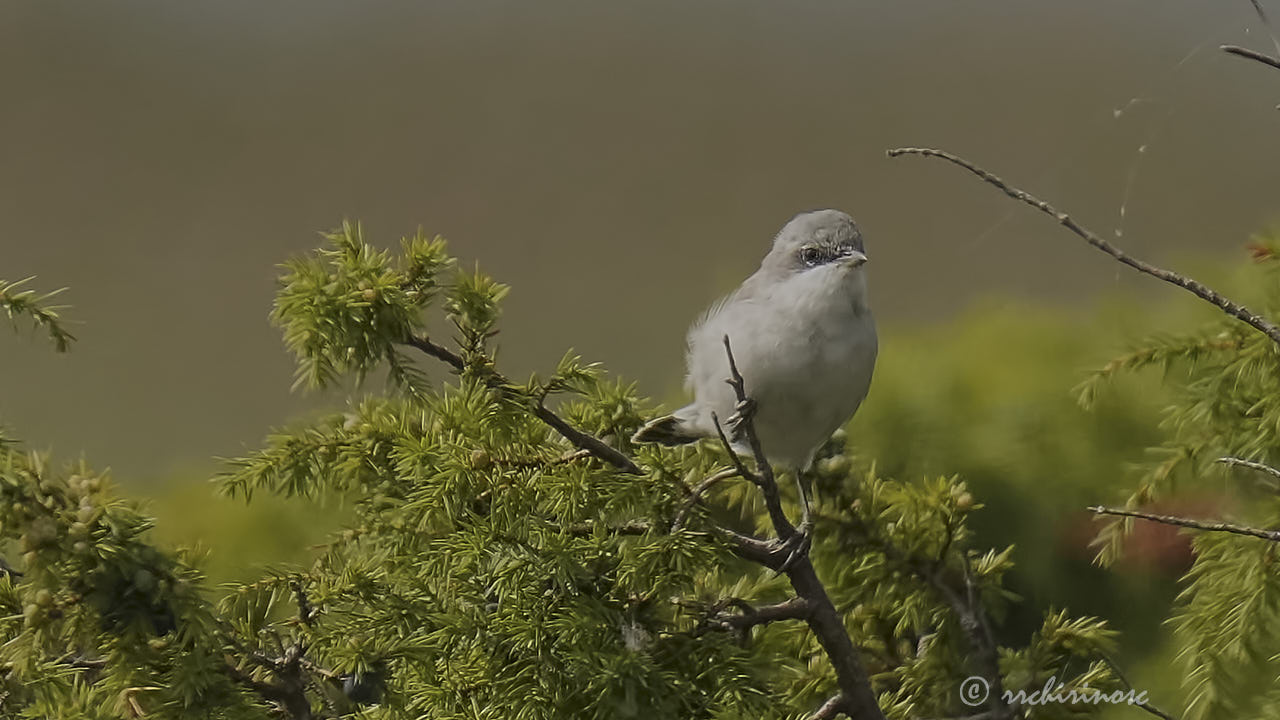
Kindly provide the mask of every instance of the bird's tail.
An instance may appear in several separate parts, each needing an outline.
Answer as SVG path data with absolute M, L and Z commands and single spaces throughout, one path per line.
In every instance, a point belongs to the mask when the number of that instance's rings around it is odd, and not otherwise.
M 655 443 L 667 446 L 673 446 L 691 443 L 701 439 L 704 435 L 695 430 L 683 415 L 683 411 L 679 411 L 675 414 L 663 416 L 650 421 L 640 428 L 632 437 L 632 443 Z

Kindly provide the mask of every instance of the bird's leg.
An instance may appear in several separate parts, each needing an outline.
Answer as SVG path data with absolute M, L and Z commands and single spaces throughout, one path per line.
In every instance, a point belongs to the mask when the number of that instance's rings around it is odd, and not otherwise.
M 811 485 L 810 479 L 804 471 L 795 471 L 795 479 L 801 506 L 801 521 L 792 536 L 785 541 L 783 547 L 788 550 L 788 556 L 779 568 L 778 574 L 783 574 L 801 557 L 807 555 L 812 543 L 812 521 L 809 489 Z
M 811 527 L 811 497 L 813 485 L 812 477 L 807 470 L 796 470 L 795 475 L 796 483 L 801 505 L 801 526 L 807 528 Z

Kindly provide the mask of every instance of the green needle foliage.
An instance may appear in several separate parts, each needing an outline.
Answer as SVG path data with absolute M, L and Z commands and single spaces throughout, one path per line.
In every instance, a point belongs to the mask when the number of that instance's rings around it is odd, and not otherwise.
M 1274 467 L 1280 459 L 1280 350 L 1271 339 L 1225 316 L 1197 332 L 1152 338 L 1097 371 L 1079 388 L 1082 403 L 1091 403 L 1106 383 L 1120 373 L 1157 368 L 1175 393 L 1162 419 L 1169 440 L 1152 450 L 1153 458 L 1125 500 L 1125 508 L 1136 509 L 1180 495 L 1219 496 L 1210 511 L 1247 525 L 1270 529 L 1280 524 L 1280 495 L 1276 494 L 1278 474 L 1219 461 L 1223 458 L 1241 458 Z M 1195 563 L 1182 580 L 1183 589 L 1170 619 L 1188 692 L 1188 718 L 1280 717 L 1280 694 L 1275 689 L 1280 678 L 1280 550 L 1274 542 L 1231 534 L 1203 533 L 1194 537 Z M 1259 237 L 1251 247 L 1255 262 L 1245 277 L 1248 288 L 1254 288 L 1253 309 L 1268 319 L 1280 316 L 1280 238 Z M 1112 522 L 1100 536 L 1100 562 L 1109 563 L 1117 557 L 1136 520 L 1129 518 Z
M 25 317 L 47 334 L 58 352 L 66 352 L 75 338 L 65 327 L 59 313 L 66 307 L 49 305 L 48 301 L 63 292 L 65 288 L 41 295 L 32 289 L 20 289 L 35 277 L 29 277 L 15 282 L 8 282 L 0 279 L 0 307 L 16 325 L 19 317 Z
M 506 288 L 481 273 L 459 271 L 440 238 L 408 237 L 397 255 L 370 247 L 358 226 L 343 225 L 317 253 L 287 263 L 273 317 L 298 360 L 298 383 L 318 387 L 386 372 L 389 388 L 304 426 L 278 431 L 257 452 L 232 462 L 218 483 L 224 492 L 250 500 L 257 494 L 330 499 L 352 507 L 352 520 L 310 566 L 275 568 L 253 582 L 212 589 L 202 580 L 195 557 L 158 548 L 147 539 L 150 521 L 87 467 L 61 467 L 12 443 L 0 444 L 0 536 L 19 552 L 18 571 L 0 573 L 0 717 L 551 719 L 557 718 L 806 718 L 842 692 L 836 651 L 803 614 L 768 615 L 797 598 L 796 566 L 767 566 L 744 555 L 737 539 L 751 533 L 769 548 L 773 530 L 759 489 L 737 477 L 701 486 L 733 463 L 715 444 L 675 449 L 631 446 L 632 433 L 656 412 L 632 387 L 569 354 L 548 377 L 515 382 L 498 372 L 492 342 Z M 816 464 L 811 560 L 880 707 L 890 719 L 957 717 L 987 710 L 993 718 L 1066 718 L 1097 713 L 1096 703 L 1006 706 L 1000 692 L 1031 694 L 1043 688 L 1124 691 L 1109 661 L 1117 637 L 1102 622 L 1054 609 L 1028 638 L 1002 638 L 999 622 L 1016 598 L 1003 584 L 1014 550 L 977 547 L 967 521 L 981 506 L 957 477 L 887 479 L 851 456 L 842 433 L 836 433 Z M 966 705 L 958 690 L 973 675 L 990 684 L 993 698 Z M 425 330 L 434 311 L 450 323 L 451 341 L 438 341 Z M 442 363 L 454 377 L 438 386 L 429 383 L 425 363 Z M 798 502 L 784 491 L 783 509 L 798 519 Z M 642 470 L 637 474 L 609 454 L 620 453 Z

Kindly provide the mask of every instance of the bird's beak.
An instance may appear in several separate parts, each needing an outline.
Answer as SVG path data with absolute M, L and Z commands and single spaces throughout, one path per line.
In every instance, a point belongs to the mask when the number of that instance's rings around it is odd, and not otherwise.
M 863 266 L 868 262 L 868 258 L 864 253 L 854 250 L 844 257 L 842 261 L 845 265 L 851 268 L 855 268 Z

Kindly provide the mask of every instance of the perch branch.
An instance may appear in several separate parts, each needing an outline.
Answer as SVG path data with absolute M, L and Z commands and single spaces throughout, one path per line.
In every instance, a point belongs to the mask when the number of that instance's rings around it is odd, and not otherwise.
M 760 487 L 775 531 L 781 540 L 789 540 L 795 533 L 795 529 L 782 508 L 780 495 L 775 476 L 755 429 L 752 414 L 752 402 L 745 390 L 745 381 L 736 364 L 729 338 L 727 334 L 723 339 L 731 376 L 726 382 L 733 388 L 739 409 L 739 427 L 751 450 L 757 466 L 755 474 L 746 468 L 731 445 L 718 419 L 713 413 L 712 417 L 719 437 L 741 474 Z
M 840 692 L 821 706 L 814 718 L 833 718 L 841 711 L 856 720 L 884 720 L 867 672 L 843 622 L 817 573 L 807 552 L 789 551 L 788 542 L 796 537 L 807 540 L 805 536 L 799 536 L 782 509 L 774 474 L 755 431 L 750 400 L 745 391 L 745 382 L 736 365 L 728 336 L 723 339 L 732 377 L 727 381 L 735 391 L 740 415 L 739 429 L 752 451 L 757 465 L 757 474 L 743 474 L 761 488 L 779 543 L 773 543 L 768 559 L 776 564 L 760 563 L 779 572 L 785 572 L 798 598 L 807 604 L 809 611 L 805 620 L 833 666 Z M 736 456 L 716 418 L 716 427 L 731 456 Z M 747 470 L 738 460 L 739 471 Z M 740 550 L 739 556 L 746 557 Z
M 540 402 L 533 406 L 532 411 L 535 416 L 575 446 L 627 473 L 639 475 L 643 472 L 630 458 L 594 436 L 576 429 Z M 449 365 L 456 371 L 461 372 L 466 368 L 466 361 L 459 355 L 424 336 L 414 335 L 405 340 L 407 344 Z M 495 371 L 490 371 L 486 376 L 486 385 L 502 392 L 509 392 L 510 384 L 506 377 Z
M 845 707 L 846 704 L 844 694 L 833 696 L 826 701 L 810 716 L 808 720 L 830 720 L 838 716 L 839 713 L 846 712 Z
M 1230 523 L 1203 521 L 1173 516 L 1155 514 L 1138 511 L 1098 506 L 1089 506 L 1088 510 L 1096 514 L 1136 518 L 1169 525 L 1213 532 L 1221 532 L 1258 538 L 1274 542 L 1280 542 L 1280 531 L 1262 529 Z
M 1131 268 L 1184 289 L 1266 335 L 1280 346 L 1280 327 L 1268 321 L 1244 306 L 1231 300 L 1220 293 L 1191 278 L 1150 264 L 1131 256 L 1095 233 L 1080 225 L 1068 215 L 1042 200 L 1018 188 L 1011 186 L 999 177 L 965 159 L 945 151 L 929 148 L 906 147 L 888 150 L 888 156 L 917 155 L 942 159 L 963 168 L 1012 198 L 1030 206 L 1054 218 L 1067 229 L 1091 245 Z

